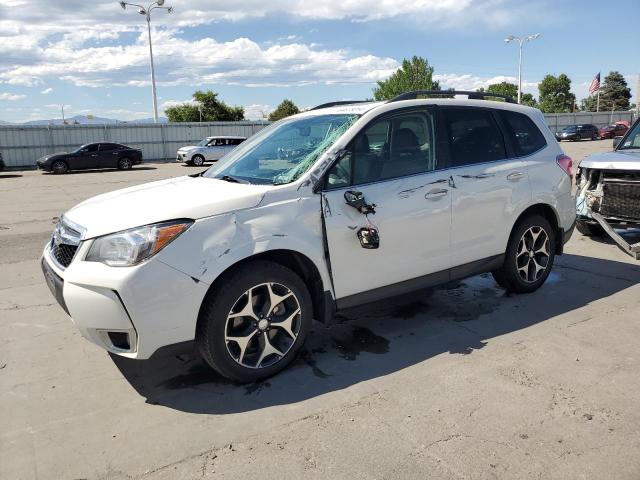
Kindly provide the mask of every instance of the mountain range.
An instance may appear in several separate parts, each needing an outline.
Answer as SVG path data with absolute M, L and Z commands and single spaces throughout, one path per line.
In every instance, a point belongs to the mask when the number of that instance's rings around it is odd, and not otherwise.
M 93 116 L 89 117 L 81 115 L 77 115 L 64 119 L 69 124 L 97 125 L 124 123 L 153 123 L 153 118 L 146 118 L 127 121 L 123 121 L 115 119 Z M 10 125 L 14 124 L 23 125 L 62 125 L 63 123 L 62 118 L 55 118 L 53 119 L 47 119 L 35 120 L 19 123 L 13 123 L 0 120 L 0 125 Z M 167 123 L 168 119 L 165 117 L 159 117 L 159 123 Z

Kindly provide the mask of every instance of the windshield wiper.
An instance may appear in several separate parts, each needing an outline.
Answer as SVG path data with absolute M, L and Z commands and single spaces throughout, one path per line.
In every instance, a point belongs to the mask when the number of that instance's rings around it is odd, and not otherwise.
M 239 179 L 239 178 L 228 175 L 224 175 L 220 177 L 216 177 L 218 178 L 225 181 L 233 183 L 250 184 L 250 182 L 245 180 Z

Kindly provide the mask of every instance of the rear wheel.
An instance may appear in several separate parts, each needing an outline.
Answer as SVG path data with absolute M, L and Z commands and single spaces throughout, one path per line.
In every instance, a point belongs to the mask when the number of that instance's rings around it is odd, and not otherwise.
M 555 255 L 555 233 L 548 221 L 540 215 L 532 215 L 523 219 L 517 224 L 512 232 L 507 248 L 505 261 L 501 269 L 492 272 L 497 283 L 508 291 L 518 293 L 529 293 L 535 291 L 544 283 L 552 268 Z
M 61 160 L 59 160 L 52 163 L 51 170 L 54 174 L 63 174 L 67 172 L 68 171 L 68 167 L 67 163 Z
M 205 160 L 203 156 L 201 155 L 194 155 L 192 158 L 192 164 L 196 166 L 201 166 L 204 164 Z
M 312 305 L 309 293 L 304 283 L 297 274 L 287 268 L 275 263 L 264 261 L 249 262 L 226 276 L 214 293 L 205 300 L 198 328 L 196 341 L 201 355 L 210 366 L 222 375 L 236 382 L 252 382 L 266 378 L 282 370 L 293 360 L 303 344 L 310 327 L 312 318 Z
M 123 170 L 127 170 L 131 169 L 133 164 L 131 160 L 127 158 L 120 158 L 118 162 L 118 169 Z
M 583 235 L 589 237 L 597 237 L 605 235 L 605 231 L 600 224 L 594 223 L 590 223 L 580 220 L 576 220 L 576 226 L 577 230 Z

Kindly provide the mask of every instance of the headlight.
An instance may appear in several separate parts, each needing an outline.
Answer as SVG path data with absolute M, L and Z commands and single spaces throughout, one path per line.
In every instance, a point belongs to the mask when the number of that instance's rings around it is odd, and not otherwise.
M 84 261 L 102 262 L 110 266 L 130 266 L 135 265 L 153 256 L 183 233 L 193 224 L 193 220 L 180 220 L 144 226 L 100 237 L 94 240 Z

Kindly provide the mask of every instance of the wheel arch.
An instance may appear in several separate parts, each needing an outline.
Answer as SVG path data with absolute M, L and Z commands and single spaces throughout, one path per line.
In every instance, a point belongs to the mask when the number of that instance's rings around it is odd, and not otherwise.
M 264 260 L 279 264 L 295 272 L 307 284 L 313 305 L 313 318 L 323 323 L 329 323 L 335 312 L 335 303 L 332 295 L 324 285 L 319 269 L 309 257 L 297 251 L 285 249 L 274 249 L 248 256 L 234 263 L 225 269 L 213 282 L 209 287 L 200 307 L 197 321 L 196 332 L 198 332 L 203 314 L 204 306 L 215 293 L 218 285 L 224 282 L 231 273 L 247 263 L 257 260 Z
M 512 228 L 511 235 L 521 220 L 529 216 L 537 214 L 543 216 L 551 225 L 554 230 L 556 246 L 556 255 L 562 255 L 564 246 L 563 235 L 563 231 L 560 227 L 560 221 L 558 213 L 551 205 L 544 203 L 538 203 L 528 207 L 519 215 Z

